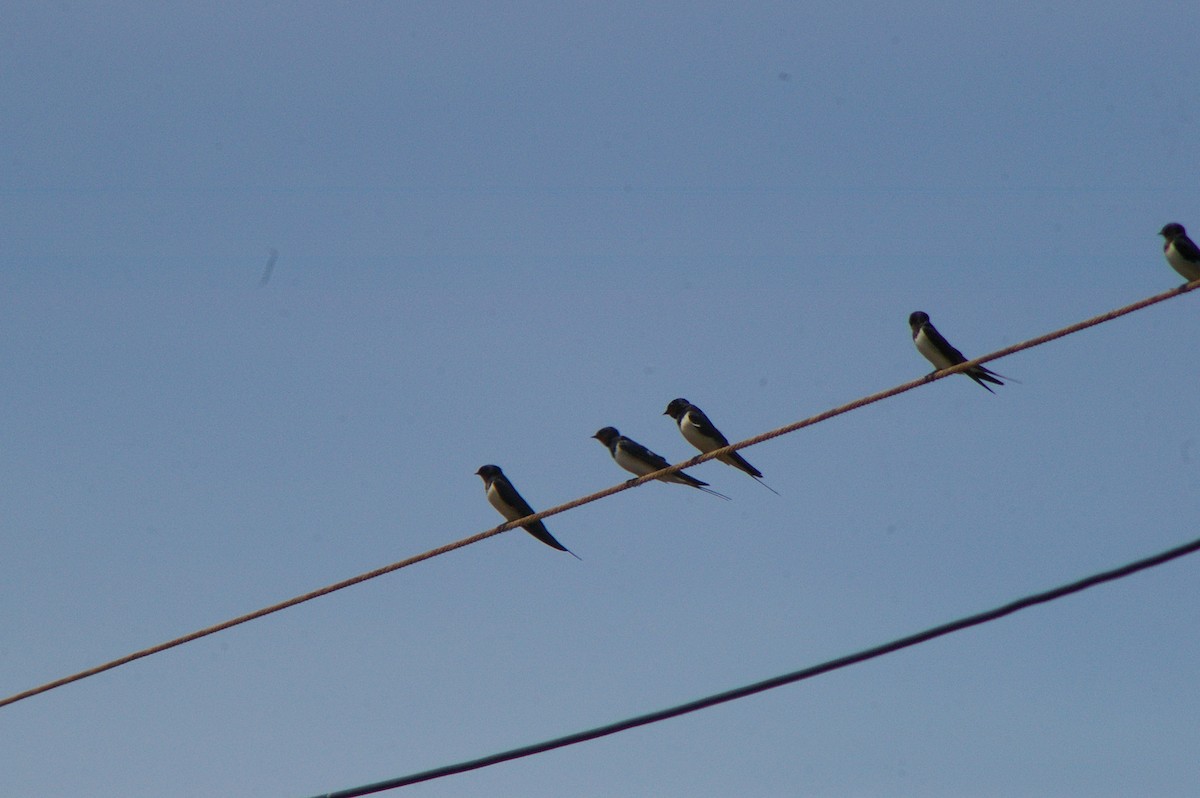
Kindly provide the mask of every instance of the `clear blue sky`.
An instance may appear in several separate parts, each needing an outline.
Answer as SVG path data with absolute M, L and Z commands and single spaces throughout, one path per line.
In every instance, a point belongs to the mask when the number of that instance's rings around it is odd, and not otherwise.
M 496 525 L 475 469 L 497 462 L 537 509 L 603 488 L 625 477 L 590 434 L 611 424 L 676 462 L 694 454 L 662 410 L 677 395 L 694 400 L 735 441 L 926 373 L 908 335 L 907 314 L 921 308 L 970 357 L 1178 285 L 1155 233 L 1169 220 L 1200 228 L 1200 126 L 1196 4 L 800 4 L 185 4 L 8 4 L 0 37 L 0 275 L 3 411 L 0 415 L 0 693 L 6 695 Z M 673 485 L 648 485 L 547 521 L 582 563 L 515 531 L 372 582 L 0 710 L 0 794 L 50 796 L 305 796 L 470 758 L 651 710 L 827 659 L 1165 548 L 1196 535 L 1200 513 L 1200 434 L 1195 423 L 1200 296 L 1191 295 L 993 365 L 1021 382 L 989 394 L 959 376 L 744 452 L 781 496 L 716 462 L 694 469 L 732 503 Z M 1186 561 L 838 674 L 620 736 L 410 789 L 414 796 L 1193 795 L 1200 793 L 1199 562 Z M 280 253 L 268 285 L 258 286 L 271 249 Z

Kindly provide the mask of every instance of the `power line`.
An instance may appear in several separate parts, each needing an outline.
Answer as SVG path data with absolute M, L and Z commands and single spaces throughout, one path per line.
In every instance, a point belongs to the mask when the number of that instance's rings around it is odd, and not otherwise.
M 821 675 L 914 646 L 975 626 L 984 624 L 1039 604 L 1044 604 L 1107 582 L 1115 581 L 1196 552 L 1200 549 L 1200 538 L 1149 557 L 1042 592 L 1024 597 L 987 611 L 965 617 L 898 639 L 799 670 L 664 709 L 549 740 L 466 761 L 366 785 L 318 795 L 313 798 L 352 798 L 441 778 L 569 746 L 680 716 Z
M 233 618 L 12 695 L 0 700 L 0 708 L 216 633 L 381 576 L 537 520 L 559 514 L 731 452 L 798 430 L 905 392 L 981 364 L 1052 341 L 1159 303 L 1200 287 L 1200 281 L 1194 281 L 1058 330 L 996 351 L 986 355 L 867 396 L 807 418 L 703 454 L 660 470 L 576 499 L 405 559 Z

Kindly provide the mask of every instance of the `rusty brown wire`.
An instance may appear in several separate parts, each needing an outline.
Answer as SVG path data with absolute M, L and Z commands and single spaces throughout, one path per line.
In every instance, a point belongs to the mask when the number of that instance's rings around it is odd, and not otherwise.
M 534 521 L 559 514 L 731 452 L 763 442 L 816 424 L 968 369 L 1063 337 L 1157 304 L 1200 287 L 1197 280 L 1049 333 L 1006 347 L 986 355 L 861 398 L 806 418 L 692 458 L 636 479 L 613 486 L 410 557 L 213 625 L 0 699 L 2 707 L 130 663 L 135 661 L 384 575 L 449 552 Z

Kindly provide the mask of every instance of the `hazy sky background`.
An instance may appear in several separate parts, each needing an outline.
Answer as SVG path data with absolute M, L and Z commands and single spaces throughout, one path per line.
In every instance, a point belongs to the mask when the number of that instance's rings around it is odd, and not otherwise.
M 971 357 L 1179 285 L 1155 233 L 1169 220 L 1200 228 L 1200 134 L 1196 4 L 714 3 L 187 4 L 6 3 L 0 38 L 0 325 L 5 386 L 0 426 L 0 694 L 9 694 L 496 525 L 475 469 L 497 462 L 536 509 L 560 503 L 626 478 L 591 434 L 610 424 L 676 462 L 695 454 L 662 411 L 674 396 L 691 398 L 735 441 L 926 373 L 905 321 L 918 308 Z M 0 710 L 0 793 L 16 796 L 309 796 L 511 748 L 800 668 L 1160 550 L 1195 536 L 1200 512 L 1200 440 L 1196 420 L 1200 296 L 1190 295 L 992 365 L 1022 382 L 988 393 L 959 376 L 743 452 L 781 497 L 717 462 L 694 469 L 731 503 L 674 485 L 647 485 L 547 521 L 582 563 L 515 531 L 371 582 Z M 1194 795 L 1200 792 L 1200 561 L 1189 560 L 834 675 L 619 736 L 408 789 L 413 796 Z M 258 286 L 272 248 L 280 253 L 268 285 Z

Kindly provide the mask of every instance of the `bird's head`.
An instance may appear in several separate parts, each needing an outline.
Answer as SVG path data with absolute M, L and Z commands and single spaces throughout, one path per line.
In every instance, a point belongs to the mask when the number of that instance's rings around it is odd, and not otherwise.
M 600 441 L 606 446 L 611 447 L 613 442 L 618 438 L 620 434 L 616 428 L 612 427 L 604 427 L 596 432 L 592 437 Z
M 687 411 L 690 406 L 690 402 L 683 398 L 676 398 L 669 403 L 664 412 L 665 415 L 668 415 L 677 420 L 679 420 Z

